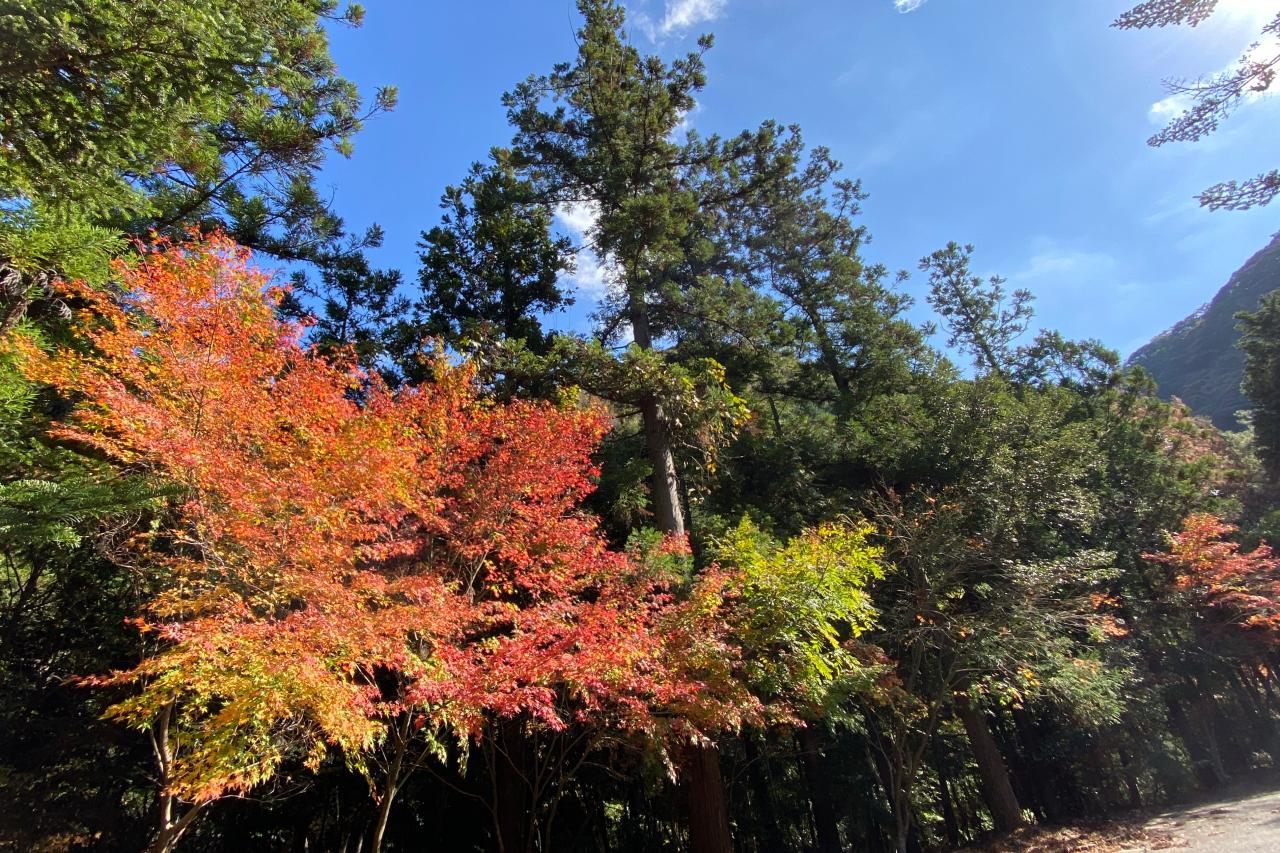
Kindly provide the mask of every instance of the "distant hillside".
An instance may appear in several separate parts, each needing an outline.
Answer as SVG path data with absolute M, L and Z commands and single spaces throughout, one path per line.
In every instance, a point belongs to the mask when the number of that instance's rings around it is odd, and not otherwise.
M 1279 232 L 1265 248 L 1255 254 L 1236 272 L 1210 302 L 1134 352 L 1128 363 L 1142 365 L 1154 376 L 1163 397 L 1177 396 L 1190 406 L 1194 412 L 1210 417 L 1217 426 L 1226 429 L 1239 429 L 1234 412 L 1250 407 L 1239 388 L 1243 369 L 1243 356 L 1235 345 L 1238 338 L 1234 316 L 1235 312 L 1255 310 L 1262 296 L 1280 286 L 1280 236 Z

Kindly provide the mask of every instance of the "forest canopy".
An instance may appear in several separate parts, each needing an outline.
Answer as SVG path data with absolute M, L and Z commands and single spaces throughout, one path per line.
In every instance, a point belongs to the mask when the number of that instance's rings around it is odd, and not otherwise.
M 1 849 L 194 851 L 227 849 L 583 851 L 917 851 L 950 849 L 1036 823 L 1079 821 L 1175 798 L 1280 762 L 1280 560 L 1267 543 L 1280 533 L 1280 296 L 1239 317 L 1251 428 L 1223 433 L 1099 343 L 1040 326 L 1033 292 L 981 271 L 979 247 L 950 241 L 918 261 L 921 306 L 870 252 L 863 183 L 798 127 L 765 118 L 736 134 L 699 133 L 685 121 L 709 86 L 710 35 L 673 60 L 645 54 L 628 34 L 628 11 L 615 0 L 578 0 L 575 52 L 502 94 L 508 130 L 442 193 L 439 220 L 422 222 L 416 276 L 372 263 L 383 229 L 350 232 L 315 182 L 326 155 L 350 156 L 362 124 L 396 105 L 390 86 L 365 103 L 329 54 L 331 28 L 359 26 L 364 10 L 325 0 L 230 2 L 59 0 L 0 8 L 0 678 Z M 603 296 L 585 332 L 557 324 L 586 245 L 601 264 Z M 1141 3 L 1119 27 L 1198 21 L 1214 3 Z M 578 241 L 556 225 L 566 208 L 589 212 Z

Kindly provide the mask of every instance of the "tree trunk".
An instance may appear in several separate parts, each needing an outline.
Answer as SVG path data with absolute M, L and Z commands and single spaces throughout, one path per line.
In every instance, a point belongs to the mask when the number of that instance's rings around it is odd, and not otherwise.
M 1201 734 L 1196 730 L 1183 707 L 1182 703 L 1175 698 L 1167 698 L 1167 705 L 1173 727 L 1183 742 L 1192 761 L 1193 770 L 1202 787 L 1212 789 L 1225 784 L 1227 780 L 1225 770 L 1216 754 L 1216 749 L 1210 748 L 1205 742 L 1211 738 L 1208 732 Z
M 170 793 L 175 749 L 170 740 L 170 732 L 175 706 L 171 701 L 163 710 L 151 730 L 151 740 L 159 771 L 161 790 L 158 802 L 159 827 L 156 835 L 146 849 L 147 853 L 170 853 L 190 826 L 203 812 L 209 801 L 191 804 L 181 816 L 175 817 L 175 811 L 181 804 L 177 797 Z
M 1053 815 L 1062 813 L 1054 793 L 1054 788 L 1063 785 L 1063 780 L 1059 778 L 1058 768 L 1040 760 L 1036 753 L 1036 745 L 1040 742 L 1039 727 L 1024 708 L 1013 708 L 1011 714 L 1012 720 L 997 715 L 998 734 L 1009 751 L 1013 782 L 1020 801 L 1027 804 L 1036 816 L 1038 822 L 1048 821 Z
M 166 818 L 160 831 L 152 842 L 146 849 L 148 853 L 170 853 L 175 849 L 178 842 L 185 832 L 195 820 L 204 810 L 206 803 L 202 803 L 191 806 L 177 821 L 171 821 Z M 162 810 L 168 815 L 170 809 L 162 806 Z M 165 796 L 172 804 L 172 798 Z
M 1128 795 L 1128 804 L 1130 808 L 1137 809 L 1143 805 L 1139 783 L 1135 772 L 1133 758 L 1128 751 L 1122 745 L 1118 750 L 1118 755 L 1121 765 L 1121 771 Z
M 923 835 L 923 823 L 914 803 L 910 807 L 911 819 L 908 830 L 907 845 L 907 853 L 926 853 L 926 841 Z
M 382 793 L 375 819 L 371 837 L 370 850 L 374 853 L 380 853 L 393 799 L 396 792 L 394 785 L 388 784 Z
M 827 370 L 837 388 L 840 402 L 847 406 L 851 393 L 851 385 L 847 368 L 836 347 L 826 321 L 812 300 L 797 298 L 796 303 L 809 321 L 815 333 L 819 350 L 820 361 Z
M 647 456 L 652 469 L 651 492 L 655 526 L 664 533 L 682 537 L 686 532 L 685 520 L 680 501 L 679 482 L 669 436 L 667 419 L 660 403 L 652 398 L 644 402 L 640 408 L 643 421 Z
M 817 853 L 840 853 L 842 849 L 839 832 L 837 816 L 822 758 L 822 738 L 812 724 L 798 729 L 797 733 L 814 822 Z
M 770 851 L 786 849 L 781 827 L 774 804 L 774 799 L 765 761 L 758 748 L 752 735 L 744 731 L 740 737 L 747 762 L 748 779 L 751 786 L 752 804 L 757 829 L 756 840 L 763 850 Z
M 640 411 L 643 423 L 646 454 L 652 470 L 651 481 L 651 496 L 656 527 L 665 534 L 681 536 L 686 532 L 684 514 L 681 506 L 678 476 L 671 447 L 668 421 L 660 401 L 652 396 L 640 403 Z M 634 342 L 641 350 L 652 350 L 652 340 L 647 309 L 643 293 L 631 293 L 629 300 L 628 314 L 631 321 Z
M 391 731 L 393 754 L 387 768 L 386 776 L 373 827 L 370 846 L 371 853 L 380 853 L 393 801 L 398 792 L 408 745 L 407 731 L 401 732 L 397 726 L 393 725 Z
M 931 750 L 938 781 L 940 804 L 944 822 L 944 827 L 948 845 L 952 848 L 957 848 L 962 845 L 959 826 L 951 795 L 948 769 L 945 755 L 942 749 L 940 738 L 935 734 L 931 738 Z
M 495 820 L 499 853 L 523 853 L 527 850 L 529 813 L 532 804 L 528 802 L 528 788 L 525 778 L 525 739 L 520 721 L 515 719 L 499 720 L 495 736 L 494 785 L 495 803 Z
M 1010 781 L 1008 769 L 993 737 L 984 714 L 967 696 L 962 694 L 956 697 L 955 705 L 957 713 L 965 728 L 979 771 L 983 797 L 991 813 L 995 827 L 1000 833 L 1011 832 L 1024 824 L 1021 808 Z
M 729 827 L 718 749 L 713 745 L 692 745 L 686 749 L 684 763 L 689 813 L 689 848 L 692 853 L 733 853 L 732 839 Z
M 689 839 L 692 853 L 732 853 L 732 843 L 728 824 L 727 807 L 717 748 L 714 744 L 690 746 L 685 752 L 685 770 L 689 801 Z M 655 525 L 665 535 L 686 536 L 686 527 L 667 419 L 660 402 L 655 397 L 642 402 L 640 409 L 644 427 L 646 454 L 652 467 L 651 492 Z M 641 349 L 652 350 L 652 336 L 643 292 L 638 290 L 629 294 L 628 316 L 631 321 L 634 342 Z
M 865 748 L 872 767 L 880 781 L 894 820 L 893 839 L 895 850 L 899 853 L 907 853 L 911 827 L 910 790 L 911 780 L 890 761 L 887 753 L 892 741 L 883 734 L 870 713 L 864 713 L 869 738 Z

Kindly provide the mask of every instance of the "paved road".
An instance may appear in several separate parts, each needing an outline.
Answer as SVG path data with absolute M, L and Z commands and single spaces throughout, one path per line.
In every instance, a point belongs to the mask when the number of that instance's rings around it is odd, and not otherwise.
M 1208 853 L 1280 853 L 1280 791 L 1273 790 L 1202 803 L 1190 808 L 1169 811 L 1155 817 L 1145 824 L 1145 828 L 1156 833 L 1168 833 L 1176 839 L 1173 844 L 1137 848 L 1143 851 L 1159 849 L 1177 849 Z

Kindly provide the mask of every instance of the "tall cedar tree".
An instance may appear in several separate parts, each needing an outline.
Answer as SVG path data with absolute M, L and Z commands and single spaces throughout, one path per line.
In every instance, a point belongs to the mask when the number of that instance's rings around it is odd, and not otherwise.
M 581 206 L 596 215 L 586 237 L 612 272 L 612 292 L 599 313 L 598 340 L 612 344 L 628 332 L 642 357 L 659 349 L 678 330 L 688 294 L 706 283 L 728 255 L 717 246 L 718 223 L 772 180 L 791 171 L 799 141 L 770 123 L 729 140 L 688 135 L 684 143 L 675 140 L 682 120 L 695 106 L 695 95 L 706 83 L 700 51 L 669 63 L 642 55 L 625 39 L 623 8 L 610 0 L 580 0 L 579 9 L 584 18 L 576 63 L 558 65 L 549 76 L 533 76 L 505 96 L 509 120 L 516 129 L 510 160 L 548 204 Z M 667 535 L 684 536 L 688 530 L 673 445 L 673 423 L 667 399 L 643 388 L 633 398 L 641 416 L 654 524 Z M 695 851 L 723 853 L 732 848 L 717 753 L 712 745 L 692 745 L 685 763 L 691 797 L 691 845 Z M 601 389 L 606 399 L 628 389 Z M 710 36 L 699 39 L 701 52 L 711 47 Z M 660 368 L 662 359 L 647 361 Z
M 561 289 L 560 276 L 573 268 L 573 250 L 568 238 L 551 236 L 552 212 L 547 204 L 539 200 L 532 185 L 515 174 L 506 152 L 498 151 L 490 164 L 476 164 L 460 186 L 447 188 L 441 200 L 442 223 L 421 235 L 419 284 L 422 294 L 415 305 L 414 332 L 440 338 L 456 350 L 466 350 L 483 341 L 502 340 L 521 341 L 533 352 L 545 352 L 551 340 L 536 315 L 561 309 L 574 301 Z

